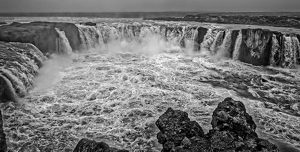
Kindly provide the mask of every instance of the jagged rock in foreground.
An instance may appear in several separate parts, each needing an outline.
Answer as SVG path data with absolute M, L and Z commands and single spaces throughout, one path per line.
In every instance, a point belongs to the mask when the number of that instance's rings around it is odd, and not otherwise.
M 18 97 L 23 97 L 26 93 L 33 85 L 33 79 L 38 73 L 39 68 L 41 67 L 46 58 L 41 52 L 38 48 L 31 44 L 10 42 L 12 43 L 0 42 L 0 102 L 11 101 L 16 101 Z
M 7 150 L 6 140 L 6 136 L 3 130 L 3 123 L 1 109 L 0 112 L 0 152 L 6 152 Z
M 84 138 L 80 140 L 73 152 L 130 152 L 126 150 L 120 150 L 115 148 L 109 147 L 109 145 L 103 142 L 98 142 Z
M 258 136 L 255 131 L 256 126 L 250 115 L 246 111 L 245 107 L 242 102 L 234 100 L 230 98 L 226 98 L 223 102 L 221 102 L 213 113 L 212 124 L 213 129 L 209 131 L 209 133 L 205 135 L 200 125 L 196 122 L 189 119 L 187 113 L 178 110 L 174 110 L 170 108 L 157 120 L 156 124 L 161 131 L 157 134 L 158 142 L 162 144 L 163 148 L 162 152 L 176 151 L 179 152 L 211 152 L 215 151 L 232 152 L 236 151 L 245 152 L 279 152 L 278 148 L 273 144 L 266 140 L 258 138 Z

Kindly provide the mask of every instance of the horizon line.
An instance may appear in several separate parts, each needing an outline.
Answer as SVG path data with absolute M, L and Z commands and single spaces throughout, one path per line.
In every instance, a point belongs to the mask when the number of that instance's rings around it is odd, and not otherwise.
M 27 14 L 34 13 L 39 13 L 43 14 L 50 13 L 192 13 L 203 12 L 220 13 L 300 13 L 300 9 L 299 11 L 219 11 L 215 10 L 217 11 L 109 11 L 95 12 L 97 11 L 91 12 L 86 12 L 82 11 L 78 12 L 44 12 L 26 12 L 28 11 L 20 12 L 1 12 L 0 10 L 0 14 L 6 14 L 23 13 Z

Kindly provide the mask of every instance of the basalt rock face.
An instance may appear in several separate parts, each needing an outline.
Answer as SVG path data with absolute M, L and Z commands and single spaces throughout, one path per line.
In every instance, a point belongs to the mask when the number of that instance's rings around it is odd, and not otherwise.
M 60 41 L 60 35 L 57 30 L 63 31 L 65 35 L 68 39 L 71 46 L 73 50 L 81 50 L 81 42 L 77 26 L 71 23 L 65 23 L 43 22 L 33 22 L 31 23 L 13 23 L 9 25 L 5 25 L 0 27 L 0 41 L 11 42 L 16 42 L 29 43 L 33 44 L 45 54 L 60 53 L 68 52 L 62 48 L 61 48 L 59 43 L 64 43 Z
M 285 34 L 278 32 L 268 30 L 260 29 L 241 29 L 235 41 L 235 47 L 233 51 L 232 58 L 249 64 L 266 66 L 268 65 L 286 68 L 293 68 L 300 64 L 299 55 L 300 46 L 299 39 L 300 36 L 296 34 Z
M 157 135 L 158 142 L 162 144 L 163 148 L 162 152 L 177 151 L 209 151 L 210 149 L 209 142 L 205 137 L 204 133 L 201 127 L 198 123 L 194 121 L 190 121 L 190 120 L 187 113 L 169 108 L 156 122 L 156 124 L 160 131 Z
M 278 152 L 278 148 L 273 144 L 266 140 L 258 138 L 257 134 L 255 132 L 256 126 L 252 118 L 247 112 L 243 103 L 234 100 L 230 98 L 227 98 L 219 104 L 213 114 L 212 125 L 212 129 L 205 135 L 200 125 L 194 121 L 190 121 L 187 113 L 178 110 L 174 110 L 170 108 L 157 120 L 156 124 L 160 130 L 157 136 L 159 143 L 163 144 L 163 148 L 162 152 L 178 151 L 179 152 L 187 151 L 192 152 L 216 152 L 214 151 L 222 152 L 234 151 L 247 152 Z
M 272 36 L 272 32 L 268 30 L 254 29 L 243 29 L 241 30 L 242 36 L 242 41 L 240 45 L 238 50 L 234 51 L 238 51 L 237 58 L 239 60 L 243 62 L 248 63 L 255 65 L 265 65 L 263 66 L 269 65 L 269 59 L 272 46 L 271 41 Z
M 80 23 L 87 26 L 96 26 L 98 24 L 91 22 L 86 22 L 84 23 Z
M 0 41 L 0 102 L 9 101 L 16 101 L 18 97 L 22 97 L 26 94 L 27 90 L 31 88 L 33 84 L 33 79 L 38 73 L 39 68 L 41 67 L 46 58 L 38 48 L 31 44 L 25 43 L 18 43 L 14 42 L 8 43 Z
M 226 98 L 223 102 L 220 103 L 213 113 L 212 120 L 211 124 L 213 129 L 209 131 L 208 136 L 209 136 L 212 148 L 215 151 L 254 151 L 252 152 L 261 151 L 278 151 L 277 147 L 271 143 L 266 140 L 258 138 L 258 137 L 255 131 L 256 126 L 252 118 L 246 111 L 245 107 L 242 102 L 234 100 L 230 98 Z
M 6 140 L 6 136 L 3 130 L 3 122 L 2 117 L 2 113 L 0 110 L 0 152 L 6 152 L 7 150 Z
M 196 51 L 200 50 L 201 44 L 203 41 L 206 34 L 208 30 L 207 28 L 200 27 L 198 28 L 197 29 L 197 33 L 195 38 L 194 41 L 195 45 L 194 43 L 194 51 Z
M 116 148 L 109 147 L 109 145 L 103 142 L 98 142 L 91 140 L 83 138 L 84 139 L 81 139 L 75 148 L 73 152 L 130 152 L 126 150 L 120 150 Z

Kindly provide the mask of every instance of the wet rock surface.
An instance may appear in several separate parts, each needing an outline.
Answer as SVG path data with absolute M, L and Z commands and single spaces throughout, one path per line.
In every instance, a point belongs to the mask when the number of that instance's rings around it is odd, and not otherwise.
M 29 43 L 33 44 L 42 51 L 45 55 L 54 53 L 67 52 L 59 47 L 59 34 L 55 28 L 63 31 L 68 39 L 71 46 L 73 50 L 80 50 L 82 42 L 81 42 L 78 28 L 72 23 L 45 22 L 33 22 L 29 23 L 13 23 L 9 25 L 4 25 L 0 27 L 0 41 L 11 42 L 16 42 Z
M 77 145 L 73 152 L 130 152 L 126 150 L 118 150 L 120 149 L 110 147 L 109 145 L 103 142 L 98 142 L 84 138 L 80 140 Z
M 244 29 L 240 32 L 242 32 L 242 42 L 240 47 L 239 50 L 235 50 L 239 52 L 238 60 L 243 61 L 241 62 L 249 63 L 255 65 L 269 65 L 269 61 L 271 49 L 272 43 L 271 45 L 272 32 L 268 30 L 256 29 Z
M 2 113 L 0 109 L 0 152 L 6 152 L 7 148 L 6 141 L 6 136 L 3 130 L 3 126 Z
M 200 125 L 194 121 L 190 121 L 186 112 L 181 111 L 170 108 L 157 120 L 156 124 L 160 131 L 157 135 L 158 140 L 163 146 L 162 152 L 177 151 L 203 152 L 210 151 L 230 151 L 259 152 L 257 151 L 266 152 L 264 151 L 273 152 L 279 152 L 278 148 L 273 144 L 266 140 L 258 138 L 258 136 L 255 131 L 256 126 L 251 116 L 246 111 L 245 107 L 242 102 L 233 100 L 232 98 L 226 98 L 223 102 L 219 103 L 218 106 L 213 113 L 212 120 L 212 129 L 205 135 Z
M 84 22 L 86 23 L 81 23 L 81 24 L 89 26 L 96 26 L 98 24 L 91 22 Z

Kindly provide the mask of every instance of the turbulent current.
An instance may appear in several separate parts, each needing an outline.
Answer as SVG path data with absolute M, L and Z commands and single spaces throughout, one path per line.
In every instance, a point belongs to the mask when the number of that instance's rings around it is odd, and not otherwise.
M 11 102 L 2 104 L 4 124 L 4 130 L 7 135 L 8 148 L 11 152 L 20 150 L 24 145 L 28 146 L 37 147 L 40 151 L 71 152 L 79 140 L 84 137 L 105 142 L 111 145 L 131 151 L 160 151 L 162 148 L 155 137 L 159 131 L 154 122 L 169 107 L 187 112 L 192 120 L 197 121 L 207 132 L 210 128 L 212 112 L 219 102 L 228 97 L 241 101 L 245 104 L 248 112 L 254 119 L 260 137 L 300 149 L 300 95 L 299 42 L 295 35 L 279 35 L 268 33 L 263 36 L 263 32 L 228 29 L 221 30 L 212 26 L 207 31 L 193 25 L 189 26 L 185 23 L 166 23 L 165 27 L 158 23 L 148 23 L 111 21 L 91 26 L 77 24 L 80 39 L 82 43 L 79 50 L 71 52 L 73 47 L 66 31 L 55 29 L 59 35 L 57 50 L 62 50 L 62 55 L 53 55 L 46 61 L 32 84 L 33 86 L 25 97 L 16 102 Z M 244 57 L 243 48 L 253 48 L 250 52 L 251 56 L 260 56 L 252 60 Z M 272 50 L 267 58 L 262 56 L 266 55 L 260 51 L 268 48 Z M 253 66 L 260 62 L 268 59 L 268 66 Z M 284 56 L 278 56 L 278 49 L 285 50 Z M 176 24 L 176 28 L 167 31 L 168 25 Z M 246 35 L 255 35 L 251 38 L 242 38 Z M 279 40 L 284 43 L 285 47 L 279 46 Z M 273 42 L 272 45 L 264 45 Z

